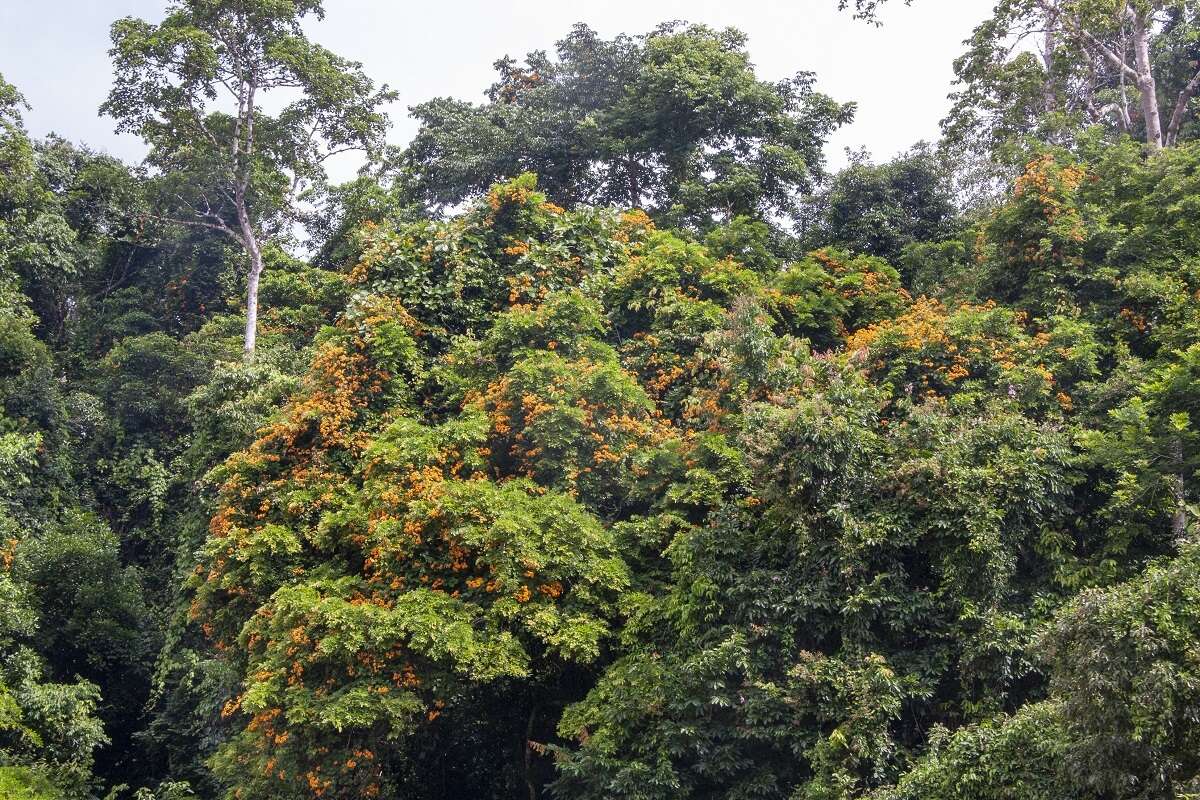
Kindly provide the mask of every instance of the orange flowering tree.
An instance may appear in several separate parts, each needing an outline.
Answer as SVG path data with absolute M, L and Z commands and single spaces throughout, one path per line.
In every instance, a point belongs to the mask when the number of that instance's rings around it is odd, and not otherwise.
M 674 438 L 671 426 L 604 338 L 611 327 L 589 282 L 637 247 L 647 225 L 641 219 L 587 212 L 565 216 L 522 179 L 496 188 L 472 214 L 446 224 L 366 230 L 352 280 L 361 287 L 336 325 L 323 331 L 304 386 L 251 446 L 217 469 L 221 498 L 193 584 L 192 616 L 241 677 L 241 689 L 224 707 L 233 734 L 213 763 L 236 797 L 387 797 L 407 780 L 406 735 L 436 726 L 442 714 L 456 714 L 479 687 L 531 686 L 550 696 L 568 668 L 596 661 L 609 638 L 618 595 L 630 579 L 609 524 L 632 498 L 640 464 Z
M 1028 413 L 1062 413 L 1073 409 L 1072 391 L 1095 376 L 1101 349 L 1092 327 L 1083 322 L 1058 318 L 1042 327 L 1031 325 L 1026 313 L 992 303 L 948 307 L 938 300 L 921 297 L 902 314 L 856 331 L 848 337 L 847 348 L 865 360 L 868 373 L 878 382 L 889 387 L 895 399 L 940 398 L 967 407 L 999 398 Z

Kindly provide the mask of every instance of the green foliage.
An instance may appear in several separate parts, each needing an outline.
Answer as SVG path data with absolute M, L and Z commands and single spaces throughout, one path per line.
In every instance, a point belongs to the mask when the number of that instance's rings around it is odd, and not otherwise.
M 115 88 L 105 108 L 152 145 L 146 173 L 58 139 L 30 140 L 16 89 L 0 84 L 0 796 L 37 800 L 541 797 L 825 800 L 1170 798 L 1200 794 L 1198 523 L 1200 516 L 1200 162 L 1189 95 L 1155 150 L 1086 120 L 1146 99 L 1101 49 L 1145 32 L 1164 98 L 1185 90 L 1194 73 L 1195 9 L 1188 3 L 1135 3 L 1122 18 L 1100 1 L 1001 2 L 972 39 L 942 149 L 917 148 L 884 165 L 860 157 L 822 186 L 821 143 L 852 111 L 815 92 L 810 73 L 771 85 L 755 77 L 741 33 L 677 24 L 607 40 L 580 25 L 549 55 L 504 60 L 484 106 L 443 99 L 416 106 L 419 134 L 384 170 L 336 188 L 322 186 L 322 157 L 344 146 L 377 146 L 384 99 L 359 68 L 308 42 L 301 21 L 322 11 L 316 0 L 189 0 L 171 5 L 161 25 L 126 19 L 114 25 Z M 242 361 L 241 292 L 262 293 L 255 360 Z M 1028 23 L 1052 22 L 1051 59 L 1009 47 Z M 269 115 L 247 100 L 250 90 L 293 90 Z M 1146 139 L 1149 110 L 1116 126 Z M 241 111 L 210 113 L 229 88 Z M 853 9 L 870 19 L 882 2 L 862 0 Z
M 1107 424 L 1095 430 L 1084 431 L 1080 437 L 1092 461 L 1104 470 L 1102 487 L 1107 498 L 1103 512 L 1117 530 L 1123 531 L 1126 542 L 1135 538 L 1166 539 L 1179 543 L 1188 539 L 1198 517 L 1195 478 L 1200 472 L 1200 441 L 1195 420 L 1200 419 L 1197 396 L 1200 385 L 1200 345 L 1194 345 L 1186 351 L 1170 354 L 1125 403 L 1110 411 Z M 1169 528 L 1162 523 L 1169 519 Z
M 4 797 L 14 800 L 56 800 L 62 796 L 51 782 L 44 777 L 23 767 L 0 767 L 0 790 Z
M 1068 749 L 1068 735 L 1064 729 L 1063 709 L 1059 703 L 1044 702 L 1027 704 L 1012 716 L 1006 715 L 962 728 L 953 733 L 945 729 L 935 730 L 930 737 L 930 750 L 896 784 L 870 795 L 879 800 L 951 800 L 1018 798 L 1033 800 L 1064 800 L 1091 796 L 1072 783 L 1063 770 L 1063 760 Z
M 1035 163 L 1012 201 L 981 228 L 983 275 L 1006 275 L 1012 299 L 1037 298 L 1044 319 L 993 301 L 913 298 L 883 259 L 825 248 L 780 270 L 764 230 L 747 221 L 712 231 L 703 246 L 653 226 L 644 215 L 562 210 L 546 201 L 529 175 L 491 189 L 485 200 L 448 222 L 372 222 L 362 232 L 350 278 L 359 287 L 337 327 L 326 331 L 300 392 L 255 444 L 216 471 L 224 486 L 195 586 L 193 613 L 240 676 L 241 688 L 226 709 L 238 732 L 212 761 L 219 777 L 248 797 L 309 790 L 335 796 L 418 789 L 434 744 L 473 710 L 491 715 L 478 746 L 525 765 L 501 785 L 548 781 L 541 753 L 555 754 L 554 792 L 566 797 L 839 797 L 967 791 L 956 773 L 986 763 L 973 785 L 984 795 L 1014 783 L 1036 796 L 1074 791 L 1070 776 L 1052 770 L 1075 745 L 1055 739 L 1063 702 L 1040 662 L 1039 635 L 1077 586 L 1137 574 L 1140 559 L 1174 546 L 1160 531 L 1181 473 L 1152 469 L 1163 502 L 1134 526 L 1105 480 L 1146 444 L 1113 426 L 1153 396 L 1164 442 L 1191 418 L 1188 360 L 1130 379 L 1104 373 L 1124 341 L 1098 310 L 1112 301 L 1086 283 L 1050 280 L 1105 239 L 1112 224 L 1087 227 L 1096 196 L 1131 178 L 1107 166 L 1097 181 L 1050 158 Z M 445 744 L 461 762 L 456 787 L 478 787 L 495 763 Z M 1114 425 L 1074 437 L 1070 425 L 1106 416 Z M 512 752 L 506 742 L 526 725 L 530 749 Z M 576 683 L 577 664 L 598 664 L 600 677 Z
M 32 798 L 62 800 L 88 800 L 93 788 L 93 752 L 108 740 L 96 714 L 100 694 L 96 686 L 85 681 L 58 684 L 45 674 L 45 663 L 30 645 L 39 625 L 35 589 L 12 572 L 13 540 L 7 542 L 0 570 L 0 600 L 5 612 L 0 628 L 0 788 Z
M 910 296 L 900 285 L 900 276 L 894 268 L 877 257 L 863 255 L 853 256 L 837 249 L 822 249 L 813 252 L 775 277 L 770 286 L 772 304 L 785 332 L 809 339 L 815 346 L 833 348 L 841 344 L 847 335 L 895 316 L 910 302 Z
M 300 24 L 307 15 L 323 16 L 320 0 L 238 3 L 186 2 L 172 3 L 163 22 L 157 25 L 129 17 L 113 23 L 112 34 L 116 84 L 102 110 L 117 119 L 120 129 L 140 134 L 152 147 L 151 163 L 163 173 L 163 195 L 180 192 L 186 209 L 212 212 L 200 221 L 237 227 L 233 209 L 219 201 L 250 174 L 250 183 L 239 190 L 250 195 L 255 224 L 267 231 L 277 225 L 287 203 L 288 177 L 309 181 L 320 179 L 323 150 L 372 143 L 386 123 L 376 108 L 387 96 L 375 93 L 371 83 L 356 65 L 307 40 Z M 243 109 L 255 107 L 252 89 L 265 95 L 284 86 L 300 95 L 275 115 L 255 118 L 256 138 L 240 139 L 249 148 L 229 155 L 222 143 L 234 125 L 244 125 Z M 205 114 L 206 104 L 228 89 L 236 112 Z M 233 137 L 253 135 L 248 130 Z M 245 161 L 253 161 L 247 174 Z
M 815 228 L 804 237 L 810 246 L 831 244 L 849 249 L 853 253 L 878 257 L 897 265 L 905 247 L 920 242 L 940 241 L 952 235 L 956 211 L 950 183 L 952 172 L 932 148 L 921 145 L 885 164 L 873 165 L 864 153 L 855 155 L 850 164 L 833 176 L 810 212 L 815 218 L 810 224 Z
M 874 22 L 881 6 L 885 4 L 888 0 L 853 0 L 854 16 L 857 18 L 869 21 Z M 851 6 L 852 0 L 838 0 L 838 10 L 845 10 Z M 911 4 L 912 0 L 904 0 L 905 5 Z
M 853 104 L 840 105 L 814 89 L 814 75 L 804 72 L 774 84 L 756 78 L 740 32 L 670 22 L 643 36 L 605 40 L 582 23 L 557 44 L 557 59 L 535 50 L 522 65 L 508 57 L 495 63 L 500 79 L 488 90 L 489 102 L 480 106 L 444 97 L 413 107 L 422 127 L 397 163 L 401 176 L 424 201 L 441 208 L 483 194 L 493 182 L 534 170 L 551 199 L 563 205 L 608 204 L 645 208 L 671 224 L 709 228 L 716 220 L 732 221 L 740 215 L 760 221 L 797 215 L 799 197 L 821 177 L 821 141 L 853 115 Z
M 543 201 L 527 178 L 496 190 L 475 213 L 438 227 L 423 223 L 375 234 L 352 278 L 371 281 L 323 338 L 301 391 L 251 448 L 215 473 L 223 486 L 191 609 L 222 649 L 235 648 L 243 689 L 226 710 L 242 730 L 214 759 L 215 773 L 253 795 L 302 790 L 315 784 L 333 795 L 381 792 L 403 785 L 408 768 L 401 757 L 441 714 L 454 715 L 477 689 L 522 679 L 553 695 L 565 668 L 596 661 L 609 634 L 616 594 L 629 580 L 612 538 L 595 515 L 616 509 L 629 489 L 626 461 L 658 440 L 650 402 L 600 337 L 610 328 L 596 302 L 575 288 L 580 263 L 602 263 L 632 246 L 621 219 L 587 212 L 566 216 Z M 495 261 L 484 284 L 484 252 L 501 256 L 512 276 L 497 289 Z M 435 420 L 416 403 L 429 392 L 440 400 Z M 594 242 L 599 224 L 609 230 L 609 241 Z M 491 287 L 489 294 L 460 291 L 463 286 Z M 463 247 L 439 249 L 451 237 Z
M 671 543 L 672 588 L 660 611 L 665 623 L 608 671 L 585 701 L 567 712 L 559 731 L 579 741 L 578 750 L 562 752 L 560 794 L 573 797 L 774 796 L 852 796 L 888 780 L 910 742 L 901 716 L 937 717 L 953 679 L 957 721 L 1003 706 L 1033 670 L 1020 651 L 1031 630 L 1021 616 L 1036 592 L 1033 576 L 1053 569 L 1053 559 L 1037 553 L 1049 513 L 1069 491 L 1067 442 L 1015 415 L 956 420 L 935 406 L 910 410 L 901 421 L 881 417 L 882 396 L 844 366 L 815 363 L 807 368 L 816 386 L 788 401 L 757 404 L 747 411 L 739 448 L 751 465 L 753 494 L 738 512 L 732 506 Z
M 930 749 L 895 786 L 872 795 L 881 799 L 970 797 L 1079 798 L 1102 796 L 1120 798 L 1189 796 L 1197 784 L 1193 717 L 1198 697 L 1195 658 L 1197 614 L 1196 549 L 1189 543 L 1176 558 L 1153 563 L 1138 577 L 1105 590 L 1086 590 L 1061 609 L 1033 646 L 1050 671 L 1049 700 L 1025 705 L 1021 710 L 951 732 L 943 730 L 932 735 Z
M 1029 155 L 1047 144 L 1070 146 L 1074 137 L 1085 129 L 1119 142 L 1121 137 L 1134 136 L 1151 152 L 1189 140 L 1196 130 L 1194 98 L 1198 84 L 1193 50 L 1200 22 L 1196 5 L 1188 0 L 1150 0 L 1118 6 L 1093 0 L 1001 0 L 965 43 L 968 49 L 953 63 L 959 88 L 951 95 L 954 105 L 942 124 L 946 151 L 968 154 L 979 162 L 982 181 L 1014 178 Z
M 1084 592 L 1063 610 L 1042 643 L 1051 668 L 1050 691 L 1063 702 L 1063 723 L 1070 745 L 1065 757 L 1072 782 L 1089 792 L 1121 797 L 1160 797 L 1193 791 L 1200 777 L 1194 720 L 1200 700 L 1200 681 L 1195 660 L 1200 621 L 1200 586 L 1197 582 L 1197 550 L 1188 543 L 1176 559 L 1152 564 L 1137 578 L 1107 590 Z
M 378 91 L 357 63 L 341 58 L 306 38 L 302 23 L 307 16 L 324 16 L 320 0 L 261 0 L 220 2 L 183 0 L 170 4 L 166 18 L 158 26 L 129 16 L 112 24 L 114 86 L 100 111 L 116 119 L 119 131 L 138 133 L 151 148 L 146 163 L 154 170 L 148 188 L 160 219 L 221 235 L 241 248 L 249 262 L 245 277 L 246 312 L 243 345 L 245 360 L 253 360 L 257 339 L 259 291 L 266 245 L 286 239 L 300 212 L 301 195 L 325 182 L 324 161 L 337 153 L 358 149 L 373 153 L 380 147 L 388 122 L 378 108 L 395 96 L 385 89 Z M 282 95 L 287 103 L 268 115 L 263 107 Z

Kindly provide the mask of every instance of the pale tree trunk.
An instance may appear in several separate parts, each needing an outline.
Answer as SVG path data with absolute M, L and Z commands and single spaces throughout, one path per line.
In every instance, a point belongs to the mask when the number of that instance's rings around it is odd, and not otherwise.
M 1068 14 L 1063 15 L 1064 26 L 1087 46 L 1107 60 L 1126 77 L 1134 81 L 1139 89 L 1141 112 L 1146 131 L 1145 138 L 1150 149 L 1156 151 L 1162 148 L 1163 138 L 1156 86 L 1150 54 L 1151 19 L 1140 12 L 1136 12 L 1125 5 L 1123 13 L 1131 26 L 1133 35 L 1134 66 L 1129 65 L 1124 52 L 1116 52 L 1086 29 L 1080 20 Z
M 261 249 L 245 208 L 244 203 L 240 203 L 238 207 L 239 226 L 242 240 L 250 260 L 250 266 L 247 278 L 246 311 L 243 354 L 244 361 L 248 364 L 253 362 L 256 343 L 259 285 L 263 264 Z
M 1197 72 L 1180 93 L 1177 99 L 1167 130 L 1165 143 L 1168 147 L 1178 143 L 1178 139 L 1183 120 L 1187 113 L 1188 105 L 1200 88 L 1200 72 Z
M 1045 113 L 1052 113 L 1058 110 L 1058 101 L 1054 83 L 1053 71 L 1054 67 L 1054 51 L 1056 44 L 1053 30 L 1048 27 L 1044 40 L 1042 57 L 1046 76 L 1043 88 L 1043 100 Z
M 235 170 L 240 172 L 234 195 L 240 234 L 250 259 L 250 267 L 247 278 L 247 297 L 243 355 L 245 363 L 250 364 L 254 361 L 257 327 L 259 282 L 263 268 L 261 248 L 248 212 L 246 197 L 250 181 L 250 160 L 254 152 L 255 136 L 255 97 L 257 86 L 255 81 L 246 81 L 245 102 L 239 101 L 240 110 L 238 124 L 238 132 L 234 138 L 234 160 Z M 244 155 L 245 161 L 241 163 L 240 155 Z M 243 126 L 245 141 L 241 139 Z
M 258 307 L 258 290 L 262 267 L 261 254 L 256 250 L 251 252 L 251 268 L 248 276 L 243 356 L 246 364 L 253 363 L 255 353 Z
M 1143 14 L 1135 12 L 1132 16 L 1133 28 L 1133 46 L 1138 88 L 1141 95 L 1140 101 L 1146 132 L 1146 142 L 1153 151 L 1162 148 L 1163 139 L 1156 83 L 1153 72 L 1150 54 L 1150 22 Z

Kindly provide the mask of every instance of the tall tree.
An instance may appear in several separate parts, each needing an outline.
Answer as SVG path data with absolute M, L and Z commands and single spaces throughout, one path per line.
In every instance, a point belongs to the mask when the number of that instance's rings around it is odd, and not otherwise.
M 1179 47 L 1168 46 L 1173 42 L 1194 41 L 1200 19 L 1200 5 L 1191 0 L 1000 0 L 990 17 L 974 30 L 966 53 L 954 63 L 960 89 L 952 95 L 956 105 L 943 125 L 950 139 L 980 141 L 995 147 L 1030 133 L 1043 139 L 1085 125 L 1100 125 L 1141 138 L 1151 151 L 1177 144 L 1193 111 L 1193 101 L 1200 88 L 1200 72 L 1194 59 L 1180 58 Z
M 822 176 L 824 139 L 853 116 L 853 104 L 839 104 L 814 89 L 814 76 L 806 71 L 774 84 L 756 77 L 742 32 L 670 23 L 642 36 L 604 39 L 582 24 L 557 44 L 556 59 L 539 50 L 528 55 L 524 64 L 508 58 L 495 62 L 500 78 L 489 90 L 486 105 L 439 97 L 412 109 L 422 126 L 398 164 L 401 172 L 425 201 L 434 206 L 452 206 L 484 192 L 495 181 L 533 170 L 550 199 L 561 205 L 616 204 L 646 209 L 660 220 L 702 229 L 741 216 L 770 220 L 796 217 L 799 199 Z
M 152 147 L 147 162 L 157 175 L 162 217 L 181 224 L 217 230 L 235 240 L 248 256 L 244 350 L 247 361 L 253 358 L 264 245 L 289 230 L 301 192 L 324 179 L 324 163 L 333 154 L 358 149 L 373 152 L 381 143 L 388 122 L 379 107 L 393 97 L 385 87 L 378 91 L 357 63 L 345 60 L 309 40 L 300 26 L 305 16 L 323 17 L 321 0 L 177 0 L 158 26 L 136 18 L 119 19 L 112 27 L 115 84 L 101 110 L 118 121 L 118 130 L 139 133 Z M 272 92 L 290 99 L 276 115 L 268 114 L 263 107 Z

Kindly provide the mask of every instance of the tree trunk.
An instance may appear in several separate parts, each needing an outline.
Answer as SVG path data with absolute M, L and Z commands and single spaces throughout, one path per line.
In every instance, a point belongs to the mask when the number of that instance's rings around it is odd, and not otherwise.
M 538 800 L 538 791 L 532 775 L 532 763 L 533 747 L 532 738 L 537 705 L 530 709 L 523 741 L 522 756 L 522 763 L 523 775 L 527 788 L 529 800 Z
M 261 253 L 256 249 L 250 253 L 251 263 L 247 285 L 246 315 L 243 353 L 244 361 L 248 364 L 253 362 L 256 343 L 257 320 L 258 310 L 258 294 L 259 282 L 262 270 L 262 262 Z
M 1046 0 L 1042 0 L 1041 5 L 1045 18 L 1044 22 L 1045 26 L 1041 56 L 1045 73 L 1045 79 L 1043 85 L 1043 112 L 1049 114 L 1058 110 L 1058 99 L 1053 75 L 1054 69 L 1055 50 L 1057 46 L 1056 13 L 1052 4 Z
M 1188 518 L 1185 487 L 1183 449 L 1182 440 L 1178 435 L 1171 439 L 1170 446 L 1171 458 L 1173 463 L 1172 467 L 1175 473 L 1171 479 L 1173 497 L 1175 504 L 1175 509 L 1171 521 L 1171 530 L 1173 539 L 1177 546 L 1181 546 L 1185 541 L 1187 536 Z
M 1150 22 L 1142 13 L 1136 13 L 1132 16 L 1133 26 L 1133 45 L 1137 78 L 1147 143 L 1153 151 L 1160 149 L 1163 141 L 1157 91 L 1150 54 Z
M 639 164 L 635 158 L 630 154 L 626 158 L 627 168 L 627 177 L 630 208 L 636 208 L 640 207 L 641 190 L 639 179 Z
M 239 201 L 237 212 L 242 240 L 250 259 L 250 266 L 247 282 L 246 311 L 243 356 L 245 363 L 252 363 L 254 359 L 257 327 L 259 282 L 263 268 L 262 253 L 244 204 Z
M 233 138 L 233 164 L 237 182 L 233 193 L 241 236 L 250 258 L 250 269 L 248 275 L 243 357 L 246 364 L 253 363 L 256 343 L 259 282 L 263 268 L 261 248 L 247 209 L 246 196 L 251 178 L 251 161 L 255 147 L 255 119 L 256 109 L 255 98 L 258 87 L 258 78 L 245 79 L 244 104 L 239 96 L 238 132 Z M 244 143 L 241 138 L 244 129 Z
M 1181 126 L 1187 113 L 1189 103 L 1200 88 L 1200 72 L 1197 72 L 1179 94 L 1169 124 L 1164 144 L 1169 147 L 1177 144 Z

